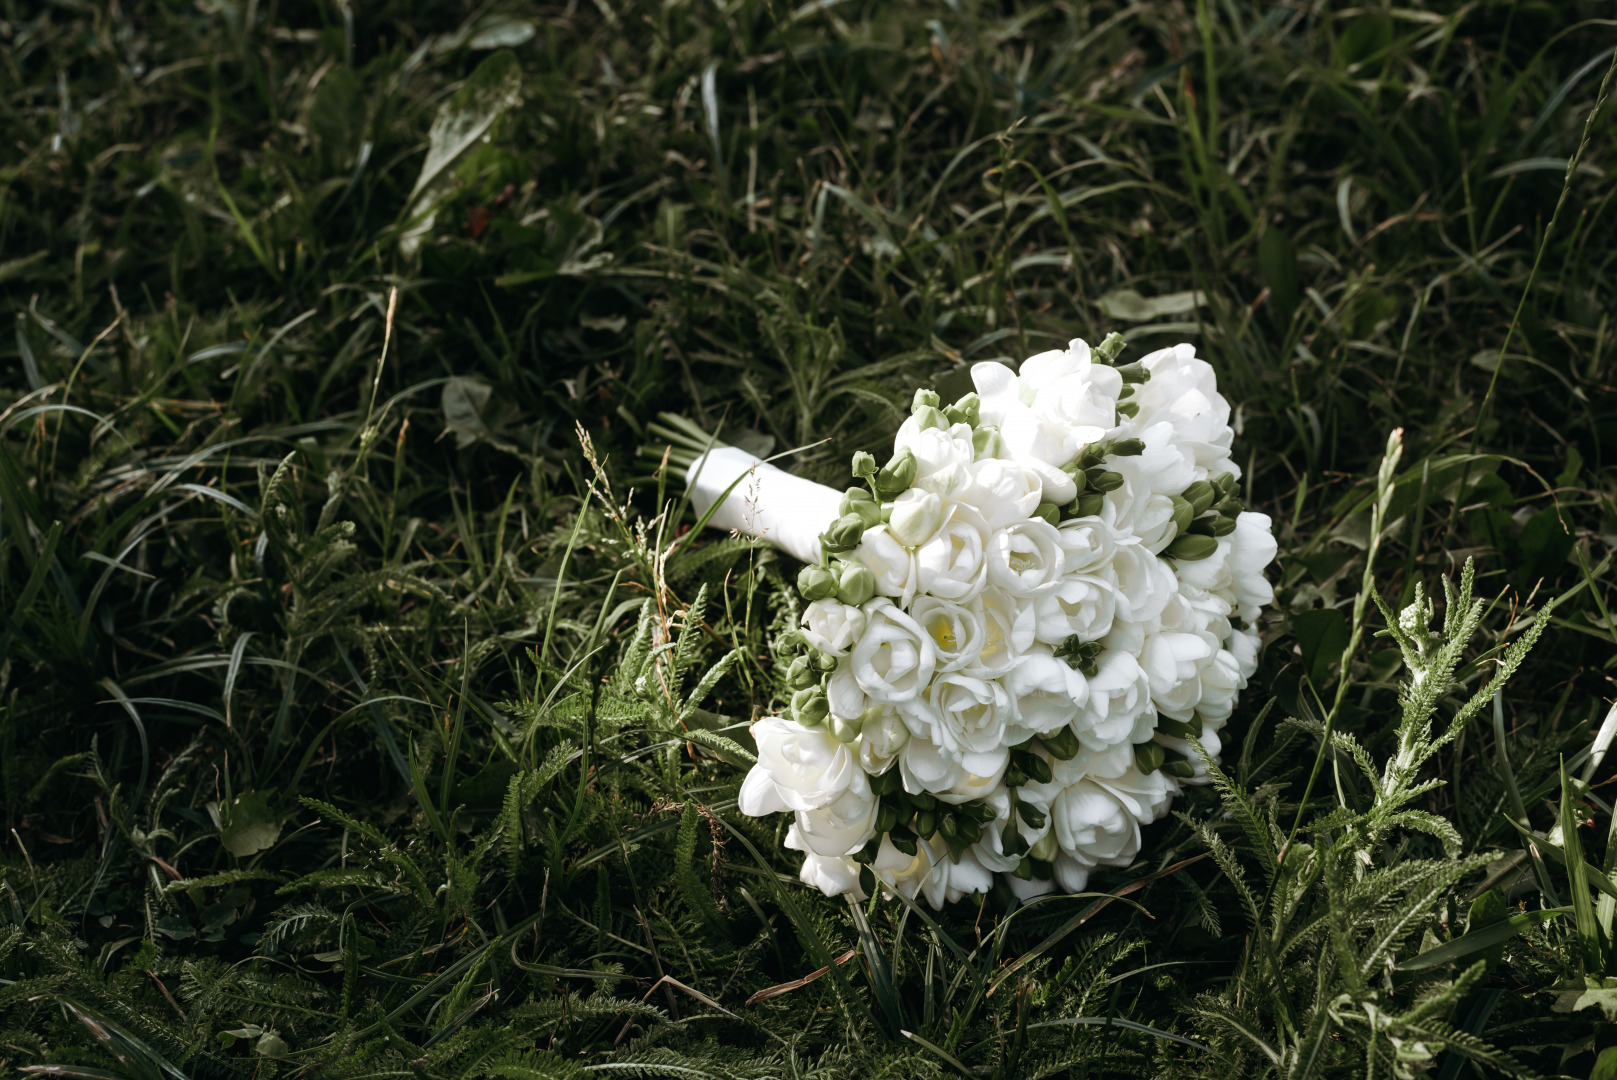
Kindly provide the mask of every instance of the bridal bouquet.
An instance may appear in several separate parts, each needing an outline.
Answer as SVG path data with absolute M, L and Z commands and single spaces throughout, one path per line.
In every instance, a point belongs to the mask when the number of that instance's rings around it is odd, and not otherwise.
M 752 728 L 759 755 L 740 792 L 740 810 L 749 815 L 794 814 L 785 845 L 806 855 L 800 877 L 828 894 L 920 893 L 934 908 L 968 894 L 1008 889 L 1023 899 L 1057 888 L 1082 891 L 1094 866 L 1129 864 L 1139 852 L 1141 826 L 1162 817 L 1182 785 L 1207 779 L 1191 737 L 1216 756 L 1220 731 L 1257 664 L 1259 611 L 1274 595 L 1262 572 L 1277 552 L 1269 517 L 1242 508 L 1229 413 L 1211 367 L 1184 344 L 1115 367 L 1116 335 L 1093 350 L 1082 339 L 1024 361 L 1019 372 L 993 361 L 972 367 L 975 392 L 946 407 L 932 391 L 919 390 L 886 464 L 856 453 L 851 472 L 863 484 L 841 492 L 794 477 L 734 447 L 709 447 L 686 471 L 694 505 L 713 525 L 764 538 L 805 563 L 796 582 L 807 604 L 785 679 L 791 691 L 789 715 L 761 719 Z

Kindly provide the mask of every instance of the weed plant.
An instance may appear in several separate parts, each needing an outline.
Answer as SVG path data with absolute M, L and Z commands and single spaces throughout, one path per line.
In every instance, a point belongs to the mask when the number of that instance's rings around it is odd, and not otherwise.
M 1594 0 L 1255 5 L 1229 0 L 782 3 L 775 0 L 5 2 L 0 4 L 0 299 L 14 324 L 0 350 L 0 1073 L 96 1080 L 655 1077 L 1340 1077 L 1617 1076 L 1617 824 L 1609 803 L 1614 519 L 1617 108 L 1608 105 L 1617 23 Z M 798 884 L 779 824 L 737 814 L 749 721 L 782 701 L 772 642 L 798 614 L 787 560 L 754 542 L 697 532 L 646 425 L 671 410 L 833 484 L 852 451 L 886 447 L 916 386 L 959 392 L 967 366 L 1118 330 L 1134 352 L 1192 339 L 1236 405 L 1247 502 L 1272 514 L 1281 540 L 1277 606 L 1213 785 L 1190 793 L 1130 870 L 1096 876 L 1093 893 L 1013 907 L 830 901 Z

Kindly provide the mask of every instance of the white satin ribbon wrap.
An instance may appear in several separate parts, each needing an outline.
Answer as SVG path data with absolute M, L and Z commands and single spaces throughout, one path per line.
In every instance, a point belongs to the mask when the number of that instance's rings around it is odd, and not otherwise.
M 736 447 L 719 447 L 698 458 L 687 471 L 687 487 L 698 518 L 723 497 L 708 525 L 763 539 L 802 562 L 818 563 L 821 556 L 819 537 L 838 517 L 843 492 L 789 474 Z M 726 498 L 724 493 L 740 477 L 740 481 Z

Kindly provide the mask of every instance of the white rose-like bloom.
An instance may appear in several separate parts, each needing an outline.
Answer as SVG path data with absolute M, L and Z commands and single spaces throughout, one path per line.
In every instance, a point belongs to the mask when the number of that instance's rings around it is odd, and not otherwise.
M 971 849 L 965 850 L 957 863 L 951 859 L 945 844 L 922 841 L 918 845 L 918 852 L 930 855 L 933 862 L 922 881 L 922 892 L 929 903 L 937 910 L 945 904 L 957 901 L 967 895 L 988 892 L 993 886 L 993 874 L 976 859 Z
M 1177 591 L 1178 581 L 1169 565 L 1139 544 L 1119 544 L 1115 552 L 1113 564 L 1117 579 L 1118 601 L 1117 619 L 1124 622 L 1145 623 L 1158 617 Z
M 944 789 L 933 792 L 940 802 L 956 805 L 984 800 L 996 790 L 1003 787 L 1004 775 L 1009 762 L 1007 753 L 994 772 L 984 775 L 977 775 L 963 769 L 953 784 Z
M 957 502 L 949 505 L 936 529 L 917 551 L 915 557 L 918 591 L 964 604 L 980 594 L 987 581 L 987 553 L 990 531 L 981 514 L 967 503 Z
M 940 674 L 958 670 L 976 662 L 981 654 L 986 638 L 986 630 L 981 612 L 950 600 L 924 595 L 917 598 L 910 609 L 910 614 L 932 641 L 936 655 L 936 672 Z
M 1053 732 L 1072 721 L 1087 702 L 1088 688 L 1084 675 L 1046 650 L 1029 653 L 1003 680 L 1004 686 L 1013 703 L 1013 717 L 1005 736 L 1008 743 L 1013 746 L 1032 736 Z
M 1054 590 L 1034 601 L 1037 640 L 1052 645 L 1059 645 L 1074 634 L 1084 641 L 1097 640 L 1110 632 L 1115 617 L 1117 593 L 1114 576 L 1108 567 L 1103 573 L 1080 575 L 1069 574 L 1061 579 Z
M 851 659 L 845 656 L 839 662 L 826 686 L 830 715 L 846 720 L 851 720 L 861 717 L 871 704 L 856 677 Z
M 850 858 L 822 856 L 808 851 L 798 875 L 803 883 L 818 889 L 826 896 L 831 897 L 847 894 L 861 901 L 868 899 L 859 883 L 860 865 Z M 806 851 L 795 824 L 789 828 L 784 847 L 791 850 Z
M 1219 650 L 1217 640 L 1207 633 L 1162 632 L 1149 636 L 1138 660 L 1149 678 L 1153 703 L 1159 712 L 1181 721 L 1189 721 L 1201 700 L 1203 670 L 1212 664 Z
M 820 557 L 819 535 L 839 516 L 842 493 L 783 471 L 736 447 L 718 447 L 698 458 L 686 472 L 687 489 L 698 518 L 718 503 L 708 526 L 764 538 L 802 562 L 817 562 Z
M 1246 511 L 1237 516 L 1235 530 L 1230 536 L 1232 543 L 1230 567 L 1237 604 L 1244 606 L 1260 606 L 1272 603 L 1274 598 L 1273 588 L 1264 576 L 1264 570 L 1277 554 L 1277 542 L 1272 533 L 1272 523 L 1268 515 Z
M 1075 864 L 1072 869 L 1087 870 L 1101 864 L 1127 866 L 1138 853 L 1141 839 L 1139 820 L 1110 790 L 1095 779 L 1085 778 L 1061 791 L 1053 800 L 1050 807 L 1052 829 L 1064 857 Z M 1076 887 L 1062 877 L 1062 885 L 1072 891 L 1081 891 L 1087 882 L 1087 874 Z M 1056 870 L 1061 875 L 1061 859 Z
M 1003 836 L 1007 823 L 1014 819 L 1015 829 L 1030 846 L 1038 843 L 1049 833 L 1051 825 L 1049 806 L 1051 798 L 1062 789 L 1058 786 L 1028 784 L 1017 789 L 1018 801 L 1031 805 L 1044 814 L 1044 826 L 1034 829 L 1012 810 L 1008 790 L 1002 785 L 982 798 L 995 810 L 995 818 L 983 824 L 983 837 L 972 849 L 979 862 L 988 869 L 999 872 L 1014 871 L 1024 856 L 1020 854 L 1006 854 L 1003 847 Z
M 984 628 L 983 644 L 977 658 L 962 669 L 967 673 L 981 678 L 998 679 L 1014 668 L 1035 644 L 1036 615 L 1030 603 L 1022 602 L 996 588 L 988 588 L 971 608 L 982 620 Z
M 982 402 L 980 414 L 981 422 L 998 428 L 1005 454 L 1037 476 L 1040 482 L 1041 500 L 1064 505 L 1076 497 L 1077 489 L 1072 478 L 1061 472 L 1060 467 L 1072 461 L 1081 446 L 1104 434 L 1104 429 L 1070 429 L 1059 421 L 1046 417 L 1028 404 L 1035 393 L 1030 389 L 1024 391 L 1015 375 L 1006 367 L 994 361 L 973 365 L 972 377 Z
M 1009 746 L 1004 740 L 1009 711 L 1007 692 L 1000 684 L 979 679 L 956 672 L 935 677 L 925 696 L 923 708 L 917 708 L 918 702 L 905 707 L 903 714 L 913 733 L 927 738 L 956 759 L 968 773 L 977 776 L 990 776 L 1002 771 L 1008 758 Z
M 909 549 L 918 548 L 933 536 L 943 521 L 943 501 L 936 493 L 912 487 L 899 495 L 893 502 L 887 530 L 894 540 Z
M 1190 613 L 1186 622 L 1193 625 L 1198 630 L 1205 630 L 1222 642 L 1233 633 L 1230 621 L 1231 605 L 1225 596 L 1198 588 L 1181 580 L 1177 603 Z
M 915 552 L 906 547 L 891 535 L 887 525 L 876 525 L 866 530 L 856 551 L 856 558 L 871 570 L 876 579 L 876 591 L 880 595 L 899 599 L 907 607 L 916 592 L 918 575 Z
M 859 608 L 844 604 L 832 599 L 824 599 L 809 604 L 801 619 L 802 634 L 811 646 L 823 653 L 836 657 L 843 657 L 863 633 L 867 622 L 864 612 Z
M 798 811 L 795 816 L 795 824 L 806 849 L 820 855 L 835 857 L 851 855 L 873 837 L 878 801 L 867 782 L 851 785 L 826 805 L 810 810 Z
M 1023 465 L 1009 459 L 991 458 L 976 462 L 971 468 L 972 484 L 961 499 L 976 508 L 990 529 L 996 529 L 1031 516 L 1041 501 L 1041 485 L 1037 476 Z
M 1196 711 L 1205 720 L 1221 724 L 1227 721 L 1231 715 L 1240 690 L 1245 688 L 1247 680 L 1241 673 L 1239 660 L 1227 649 L 1218 649 L 1210 663 L 1200 670 L 1200 696 Z
M 911 795 L 922 792 L 935 793 L 949 790 L 964 777 L 965 772 L 958 759 L 925 736 L 913 734 L 899 755 L 899 767 L 904 790 Z
M 988 576 L 991 583 L 1013 596 L 1034 597 L 1052 592 L 1057 586 L 1065 570 L 1065 556 L 1057 529 L 1042 519 L 1034 518 L 995 531 L 990 540 L 987 557 Z
M 974 459 L 973 430 L 969 425 L 963 423 L 944 428 L 920 429 L 918 417 L 912 416 L 905 420 L 894 440 L 894 454 L 908 448 L 915 456 L 917 465 L 916 487 L 944 496 L 955 497 L 972 483 L 969 468 Z
M 1204 559 L 1178 561 L 1175 568 L 1182 590 L 1188 585 L 1197 589 L 1214 592 L 1230 592 L 1233 588 L 1233 574 L 1228 563 L 1234 547 L 1231 535 L 1217 539 L 1215 551 Z
M 1228 459 L 1234 433 L 1229 425 L 1230 405 L 1217 390 L 1215 373 L 1208 363 L 1195 357 L 1194 347 L 1186 343 L 1145 355 L 1140 362 L 1151 374 L 1151 379 L 1137 388 L 1130 400 L 1139 405 L 1138 421 L 1145 424 L 1165 419 L 1171 421 L 1186 444 L 1193 449 L 1198 464 L 1212 473 L 1240 472 Z
M 1225 646 L 1236 659 L 1240 675 L 1243 680 L 1250 679 L 1257 669 L 1259 662 L 1259 654 L 1261 647 L 1261 639 L 1255 629 L 1235 630 L 1225 641 Z
M 928 635 L 912 618 L 886 598 L 876 598 L 863 605 L 868 620 L 865 631 L 849 654 L 849 663 L 857 683 L 873 701 L 881 704 L 900 705 L 915 699 L 930 682 L 935 668 L 936 652 Z
M 1123 387 L 1122 375 L 1112 366 L 1094 363 L 1088 344 L 1075 338 L 1066 349 L 1041 353 L 1023 362 L 1019 372 L 1020 397 L 1026 402 L 1031 394 L 1031 404 L 1040 414 L 1072 431 L 1075 439 L 1082 443 L 1098 441 L 1114 424 L 1116 403 Z
M 1087 680 L 1089 695 L 1083 711 L 1071 723 L 1073 731 L 1086 748 L 1099 751 L 1123 744 L 1141 743 L 1150 739 L 1156 723 L 1156 714 L 1151 697 L 1149 678 L 1132 654 L 1109 649 L 1098 658 L 1096 675 Z
M 1114 532 L 1097 517 L 1090 516 L 1070 519 L 1058 526 L 1059 539 L 1064 555 L 1066 574 L 1090 574 L 1109 568 L 1117 547 L 1117 540 Z
M 892 766 L 910 739 L 910 731 L 894 708 L 882 707 L 865 716 L 858 744 L 858 760 L 861 767 L 870 775 L 882 775 Z
M 750 729 L 758 748 L 758 760 L 747 775 L 739 795 L 739 809 L 748 816 L 759 817 L 779 811 L 810 811 L 829 805 L 852 786 L 868 790 L 868 780 L 847 747 L 833 739 L 824 728 L 812 729 L 780 717 L 766 717 L 754 723 Z

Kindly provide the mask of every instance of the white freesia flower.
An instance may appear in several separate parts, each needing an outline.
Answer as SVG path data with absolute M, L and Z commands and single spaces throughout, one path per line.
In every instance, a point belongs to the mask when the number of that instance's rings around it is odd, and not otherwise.
M 1231 534 L 1232 545 L 1230 564 L 1236 601 L 1240 605 L 1262 606 L 1272 603 L 1274 598 L 1273 588 L 1264 576 L 1264 569 L 1274 558 L 1277 552 L 1277 543 L 1271 531 L 1272 521 L 1267 515 L 1246 511 L 1237 515 L 1235 532 Z
M 1098 441 L 1115 422 L 1117 400 L 1123 386 L 1122 376 L 1114 367 L 1094 363 L 1087 343 L 1075 338 L 1067 348 L 1039 354 L 1024 361 L 1019 372 L 1019 396 L 1044 416 L 1073 433 L 1074 438 L 1086 442 Z
M 805 851 L 806 855 L 799 876 L 804 883 L 818 889 L 826 896 L 850 895 L 861 902 L 867 898 L 859 883 L 860 865 L 850 858 L 822 856 L 807 850 L 794 823 L 788 831 L 784 846 L 790 850 Z
M 950 790 L 966 773 L 958 758 L 925 736 L 913 734 L 900 753 L 898 761 L 904 790 L 911 794 L 923 792 L 935 793 Z
M 750 729 L 758 748 L 758 763 L 751 768 L 740 791 L 739 806 L 743 813 L 756 818 L 779 811 L 809 811 L 827 806 L 852 787 L 868 791 L 868 780 L 851 755 L 848 748 L 831 737 L 824 729 L 808 729 L 793 721 L 768 716 L 754 723 Z
M 909 729 L 893 707 L 880 707 L 865 715 L 858 744 L 858 760 L 862 768 L 871 775 L 882 775 L 892 766 L 910 739 Z
M 924 698 L 905 707 L 903 714 L 913 733 L 936 743 L 944 753 L 952 755 L 969 774 L 986 777 L 1002 772 L 1008 759 L 1009 745 L 1003 740 L 1010 712 L 1006 689 L 996 682 L 989 682 L 956 672 L 938 676 L 933 681 Z
M 893 504 L 887 527 L 888 534 L 904 547 L 911 549 L 918 548 L 933 536 L 943 521 L 943 501 L 936 493 L 916 488 L 912 488 L 899 495 Z
M 997 770 L 984 775 L 978 775 L 963 769 L 953 784 L 944 789 L 933 792 L 941 802 L 958 805 L 969 802 L 979 802 L 989 797 L 995 790 L 1003 787 L 1004 776 L 1008 763 L 1008 754 L 1000 760 Z
M 1119 742 L 1099 749 L 1086 745 L 1073 757 L 1064 761 L 1059 759 L 1052 762 L 1053 779 L 1051 783 L 1039 786 L 1046 801 L 1052 801 L 1060 791 L 1084 779 L 1100 780 L 1120 777 L 1136 767 L 1133 744 Z
M 1219 649 L 1216 639 L 1205 633 L 1162 632 L 1149 637 L 1141 651 L 1140 662 L 1149 679 L 1153 702 L 1158 711 L 1177 720 L 1188 721 L 1201 701 L 1202 691 L 1202 674 L 1213 662 Z
M 928 902 L 935 908 L 941 908 L 944 904 L 957 901 L 968 895 L 989 892 L 993 883 L 992 873 L 978 861 L 969 849 L 956 861 L 950 857 L 945 846 L 939 844 L 935 852 L 931 844 L 923 842 L 919 850 L 931 854 L 933 862 L 922 882 L 922 891 Z
M 936 655 L 936 672 L 941 674 L 965 668 L 978 660 L 985 643 L 986 630 L 981 612 L 951 600 L 925 595 L 917 598 L 910 610 L 911 617 L 921 626 L 933 643 Z
M 1086 778 L 1064 789 L 1052 801 L 1050 809 L 1052 829 L 1064 857 L 1073 861 L 1076 869 L 1086 870 L 1097 865 L 1127 866 L 1138 853 L 1141 837 L 1139 820 L 1109 789 L 1096 780 Z M 1081 883 L 1073 892 L 1084 888 Z M 1073 889 L 1067 882 L 1062 886 Z
M 1165 420 L 1172 422 L 1180 437 L 1193 451 L 1198 464 L 1210 473 L 1240 472 L 1228 458 L 1234 431 L 1229 427 L 1230 406 L 1216 388 L 1216 375 L 1208 363 L 1195 357 L 1194 346 L 1182 344 L 1143 356 L 1140 362 L 1151 374 L 1151 380 L 1137 387 L 1131 400 L 1139 405 L 1138 422 L 1147 423 Z
M 923 843 L 917 845 L 917 854 L 913 856 L 907 855 L 895 848 L 885 836 L 871 867 L 874 875 L 885 892 L 898 894 L 911 899 L 919 892 L 924 878 L 931 868 L 932 862 L 930 851 Z
M 1149 678 L 1131 653 L 1109 650 L 1102 653 L 1097 661 L 1096 675 L 1087 680 L 1089 696 L 1083 711 L 1072 722 L 1073 731 L 1085 747 L 1101 750 L 1122 744 L 1146 742 L 1155 728 L 1156 714 L 1151 698 Z
M 1232 714 L 1239 691 L 1245 688 L 1247 680 L 1241 673 L 1239 660 L 1227 649 L 1218 649 L 1211 662 L 1200 670 L 1200 696 L 1197 706 L 1197 713 L 1206 720 L 1219 723 L 1227 721 Z
M 853 644 L 863 634 L 867 620 L 862 609 L 828 599 L 810 603 L 801 618 L 802 635 L 810 645 L 821 652 L 836 657 L 845 657 Z
M 1171 736 L 1159 732 L 1154 737 L 1154 741 L 1184 757 L 1195 771 L 1194 776 L 1180 780 L 1180 784 L 1203 785 L 1210 782 L 1211 776 L 1204 761 L 1189 740 Z M 1220 725 L 1203 724 L 1198 740 L 1207 752 L 1215 758 L 1222 752 Z
M 975 660 L 964 666 L 965 673 L 984 678 L 997 679 L 1012 670 L 1035 644 L 1036 615 L 1031 604 L 1011 596 L 996 588 L 988 588 L 971 609 L 981 617 L 984 628 L 983 644 Z
M 916 554 L 891 535 L 887 525 L 877 525 L 865 530 L 856 553 L 856 558 L 871 570 L 877 581 L 876 591 L 883 596 L 899 599 L 906 607 L 915 595 L 918 579 Z
M 1058 527 L 1059 539 L 1064 555 L 1066 574 L 1093 574 L 1109 569 L 1114 558 L 1117 545 L 1116 533 L 1098 518 L 1092 516 L 1069 519 Z
M 1041 501 L 1041 485 L 1037 476 L 1023 465 L 1009 459 L 991 458 L 977 462 L 971 467 L 972 485 L 962 497 L 962 502 L 969 504 L 979 512 L 989 529 L 996 529 L 1030 517 Z
M 1088 689 L 1084 675 L 1064 661 L 1056 658 L 1047 649 L 1032 652 L 1004 678 L 1005 689 L 1013 701 L 1013 718 L 1007 729 L 1006 739 L 1013 745 L 1031 736 L 1055 731 L 1073 720 L 1087 701 Z
M 830 715 L 846 720 L 851 720 L 861 717 L 871 705 L 855 674 L 852 660 L 845 656 L 838 664 L 826 686 Z
M 1060 579 L 1054 590 L 1034 600 L 1037 640 L 1052 645 L 1059 645 L 1074 634 L 1084 641 L 1097 640 L 1110 632 L 1117 607 L 1117 591 L 1113 572 L 1108 568 L 1102 572 L 1088 575 L 1068 575 Z
M 997 587 L 1014 596 L 1035 597 L 1051 592 L 1056 588 L 1065 569 L 1065 556 L 1057 529 L 1042 519 L 1035 518 L 996 530 L 990 540 L 987 558 L 989 580 Z
M 1171 568 L 1142 545 L 1133 543 L 1118 545 L 1113 562 L 1118 591 L 1117 620 L 1128 623 L 1145 624 L 1160 616 L 1164 608 L 1177 592 L 1177 581 Z M 1123 644 L 1117 644 L 1117 648 L 1129 648 Z M 1128 651 L 1139 651 L 1137 645 Z
M 1203 559 L 1179 562 L 1174 569 L 1183 590 L 1186 585 L 1205 591 L 1228 592 L 1233 589 L 1233 572 L 1228 564 L 1234 548 L 1230 535 L 1218 539 L 1216 548 L 1212 554 Z
M 1236 659 L 1242 680 L 1250 679 L 1257 669 L 1261 647 L 1261 639 L 1255 629 L 1235 630 L 1225 641 L 1225 646 Z
M 918 590 L 932 596 L 963 603 L 979 595 L 987 582 L 987 553 L 990 531 L 981 514 L 968 504 L 958 502 L 951 504 L 933 533 L 919 548 L 915 556 Z
M 795 824 L 805 849 L 820 855 L 836 857 L 850 855 L 862 847 L 873 837 L 878 801 L 867 783 L 851 785 L 825 806 L 796 812 Z
M 899 705 L 915 699 L 927 686 L 935 669 L 936 652 L 928 635 L 915 621 L 886 598 L 876 598 L 863 605 L 868 620 L 865 631 L 850 653 L 850 666 L 859 685 L 872 700 L 880 704 Z
M 972 480 L 970 469 L 974 456 L 971 427 L 963 423 L 944 428 L 920 429 L 918 417 L 912 416 L 904 422 L 894 440 L 894 453 L 908 449 L 915 455 L 917 466 L 916 487 L 945 496 L 955 496 L 968 487 Z

